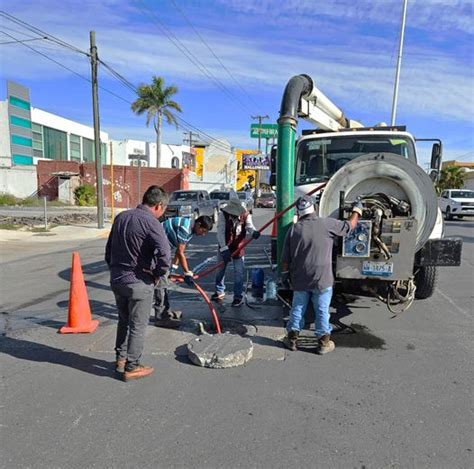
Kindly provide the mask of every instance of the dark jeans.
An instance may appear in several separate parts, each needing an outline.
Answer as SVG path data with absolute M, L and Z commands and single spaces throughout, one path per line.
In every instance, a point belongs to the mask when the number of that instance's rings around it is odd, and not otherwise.
M 130 370 L 136 367 L 140 362 L 144 346 L 145 332 L 148 323 L 152 300 L 154 285 L 148 285 L 144 283 L 136 283 L 127 285 L 110 285 L 115 296 L 119 317 L 117 329 L 116 344 L 115 349 L 117 358 L 127 358 L 126 370 Z
M 154 311 L 155 319 L 167 319 L 169 316 L 170 305 L 169 301 L 168 288 L 169 281 L 167 277 L 161 277 L 154 290 L 154 296 L 153 307 Z

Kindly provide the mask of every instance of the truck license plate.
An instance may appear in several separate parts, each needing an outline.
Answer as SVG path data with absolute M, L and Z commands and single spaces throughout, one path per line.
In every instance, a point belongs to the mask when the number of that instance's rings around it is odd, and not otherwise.
M 362 274 L 365 275 L 383 276 L 386 277 L 393 275 L 393 263 L 385 262 L 364 261 L 362 267 Z

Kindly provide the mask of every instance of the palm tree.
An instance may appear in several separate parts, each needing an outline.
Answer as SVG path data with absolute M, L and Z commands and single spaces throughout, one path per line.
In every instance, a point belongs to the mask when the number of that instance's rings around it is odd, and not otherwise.
M 464 182 L 466 175 L 465 171 L 461 168 L 457 166 L 448 166 L 443 169 L 442 168 L 439 182 L 437 188 L 439 192 L 446 189 L 459 189 L 464 186 Z
M 156 132 L 157 156 L 157 167 L 161 167 L 161 135 L 163 115 L 168 124 L 173 124 L 178 128 L 178 123 L 175 115 L 169 110 L 172 109 L 178 112 L 182 112 L 180 105 L 175 101 L 170 98 L 178 92 L 177 86 L 164 87 L 164 79 L 161 77 L 153 76 L 151 85 L 141 84 L 138 88 L 137 93 L 139 97 L 133 102 L 131 108 L 137 115 L 141 115 L 146 112 L 147 113 L 146 122 L 147 127 L 152 121 Z

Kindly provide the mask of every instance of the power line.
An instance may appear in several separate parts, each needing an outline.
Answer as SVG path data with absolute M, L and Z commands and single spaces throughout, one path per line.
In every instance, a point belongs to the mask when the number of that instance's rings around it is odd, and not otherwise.
M 16 37 L 4 31 L 1 31 L 6 35 L 12 39 L 13 41 L 26 47 L 32 51 L 75 75 L 85 81 L 91 83 L 90 79 L 67 66 L 55 59 L 23 42 Z M 202 135 L 207 136 L 202 140 L 209 143 L 213 143 L 224 151 L 230 149 L 217 139 L 211 136 L 178 116 L 176 116 L 179 121 L 181 121 L 181 126 L 185 129 L 196 131 Z M 128 80 L 103 61 L 99 59 L 98 60 L 111 75 L 136 94 L 138 89 Z M 131 105 L 133 102 L 100 85 L 99 88 L 107 93 L 128 104 Z M 58 39 L 55 44 L 62 45 L 62 40 Z M 91 54 L 80 51 L 88 56 Z M 44 32 L 45 36 L 48 36 L 48 33 Z M 66 48 L 71 49 L 71 46 Z M 30 26 L 33 28 L 38 29 L 32 26 Z M 1 11 L 0 14 L 4 14 Z
M 32 38 L 30 39 L 19 39 L 11 41 L 0 42 L 0 45 L 5 45 L 22 43 L 36 41 L 40 40 L 44 40 L 46 38 Z M 4 33 L 5 32 L 1 31 L 0 32 Z
M 29 45 L 22 42 L 17 42 L 24 46 L 61 67 L 77 76 L 83 80 L 91 83 L 90 79 L 72 69 L 42 52 L 34 48 Z M 99 86 L 102 90 L 112 95 L 121 100 L 131 104 L 131 103 L 124 98 L 111 91 L 106 88 Z M 4 33 L 16 41 L 18 39 L 8 33 L 4 32 Z
M 147 16 L 150 18 L 167 37 L 180 51 L 189 60 L 208 78 L 216 84 L 227 96 L 235 101 L 243 108 L 245 112 L 251 112 L 247 105 L 241 101 L 241 99 L 236 96 L 218 79 L 208 69 L 205 65 L 200 62 L 190 50 L 181 42 L 177 36 L 164 25 L 151 10 L 146 11 L 147 7 L 143 0 L 138 0 L 144 5 L 145 9 L 139 6 L 140 10 Z
M 78 48 L 69 43 L 58 38 L 18 18 L 2 10 L 1 9 L 0 14 L 6 19 L 36 34 L 41 37 L 57 44 L 81 54 L 88 56 L 91 54 Z
M 216 54 L 210 46 L 204 39 L 197 29 L 196 29 L 183 10 L 178 5 L 175 0 L 170 0 L 186 21 L 201 41 L 207 48 L 234 82 L 236 83 L 239 88 L 248 98 L 254 106 L 259 107 L 258 105 L 249 94 L 241 85 Z

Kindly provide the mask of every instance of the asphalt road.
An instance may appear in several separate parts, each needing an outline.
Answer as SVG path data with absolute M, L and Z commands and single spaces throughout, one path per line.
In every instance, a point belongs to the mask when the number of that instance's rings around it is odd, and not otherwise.
M 335 335 L 336 351 L 324 357 L 316 356 L 309 347 L 293 353 L 287 352 L 284 360 L 253 360 L 244 367 L 225 370 L 208 370 L 193 366 L 179 354 L 145 356 L 157 369 L 152 377 L 133 383 L 121 383 L 109 373 L 113 354 L 96 351 L 92 336 L 53 336 L 53 332 L 63 320 L 69 291 L 68 274 L 72 249 L 80 251 L 93 312 L 114 322 L 113 299 L 107 285 L 107 273 L 102 260 L 105 239 L 44 244 L 38 247 L 15 244 L 1 247 L 8 252 L 8 261 L 0 263 L 2 310 L 2 326 L 9 334 L 0 338 L 1 408 L 0 467 L 95 468 L 149 467 L 264 468 L 304 467 L 359 468 L 473 468 L 473 423 L 472 406 L 474 349 L 472 311 L 474 237 L 472 220 L 447 222 L 447 234 L 464 237 L 462 267 L 442 269 L 438 291 L 430 300 L 418 301 L 406 312 L 393 319 L 385 306 L 369 298 L 356 299 L 343 310 L 339 319 L 357 329 L 357 334 Z M 191 265 L 213 254 L 213 234 L 190 247 Z M 269 240 L 264 237 L 248 253 L 249 263 L 266 262 L 263 248 Z M 271 216 L 272 210 L 256 210 L 257 227 Z M 203 285 L 212 292 L 212 279 Z M 267 347 L 279 347 L 268 340 Z

